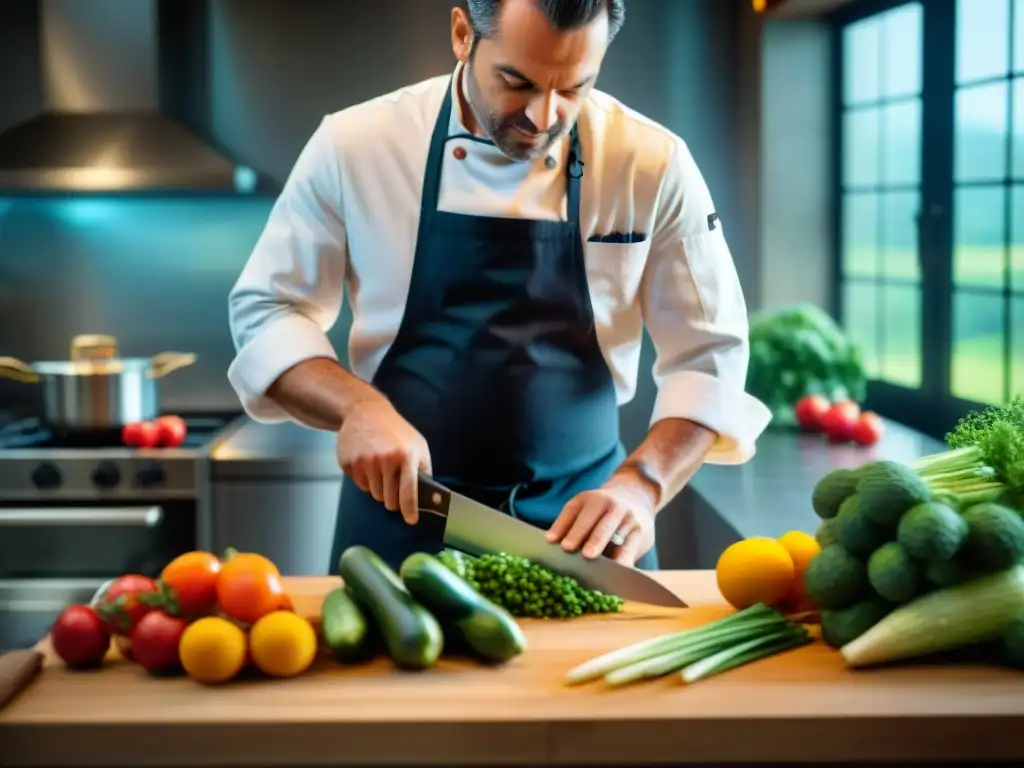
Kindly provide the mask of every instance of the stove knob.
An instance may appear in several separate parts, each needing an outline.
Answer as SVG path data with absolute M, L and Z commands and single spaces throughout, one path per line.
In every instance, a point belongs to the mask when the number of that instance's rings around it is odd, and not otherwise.
M 51 464 L 40 464 L 31 472 L 31 480 L 36 487 L 41 490 L 50 490 L 58 488 L 62 482 L 62 475 L 59 469 L 55 466 Z
M 106 461 L 100 464 L 95 470 L 92 475 L 93 483 L 98 487 L 108 489 L 114 488 L 120 483 L 121 477 L 120 471 L 117 465 L 112 462 Z
M 160 464 L 153 462 L 148 462 L 139 469 L 136 479 L 139 486 L 144 487 L 150 487 L 162 484 L 166 478 L 166 472 Z

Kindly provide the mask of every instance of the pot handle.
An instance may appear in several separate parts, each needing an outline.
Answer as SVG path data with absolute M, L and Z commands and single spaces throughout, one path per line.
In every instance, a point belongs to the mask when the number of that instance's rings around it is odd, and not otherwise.
M 0 378 L 12 380 L 24 383 L 35 383 L 39 381 L 39 375 L 27 364 L 22 361 L 12 357 L 0 357 Z
M 149 372 L 150 378 L 159 379 L 178 369 L 190 366 L 196 361 L 196 355 L 192 353 L 168 352 L 164 352 L 156 355 L 151 358 L 152 367 Z
M 82 334 L 74 337 L 71 342 L 70 357 L 71 361 L 84 360 L 102 360 L 117 359 L 120 355 L 117 341 L 113 336 L 98 334 Z

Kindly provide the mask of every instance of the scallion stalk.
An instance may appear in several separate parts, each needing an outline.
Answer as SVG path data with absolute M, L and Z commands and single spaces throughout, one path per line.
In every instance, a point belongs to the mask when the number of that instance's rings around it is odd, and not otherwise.
M 794 647 L 809 640 L 809 635 L 803 627 L 791 625 L 776 632 L 758 637 L 724 649 L 684 668 L 681 674 L 683 681 L 689 684 L 733 668 L 741 663 L 746 663 L 778 653 L 783 648 Z
M 748 608 L 706 625 L 643 641 L 602 655 L 583 663 L 568 672 L 565 679 L 566 685 L 574 685 L 594 680 L 623 667 L 678 650 L 682 643 L 698 640 L 722 628 L 770 617 L 782 617 L 777 611 L 763 604 L 757 604 Z
M 796 632 L 788 629 L 768 637 L 746 643 L 746 648 L 739 646 L 724 650 L 714 656 L 694 663 L 683 669 L 682 673 L 683 681 L 689 684 L 727 671 L 810 643 L 812 639 L 807 631 Z
M 774 628 L 792 626 L 782 617 L 740 623 L 724 627 L 715 627 L 716 631 L 708 633 L 695 639 L 684 640 L 678 647 L 663 654 L 635 662 L 609 672 L 605 677 L 606 684 L 615 687 L 638 681 L 667 675 L 724 648 L 731 647 L 738 643 L 770 633 Z

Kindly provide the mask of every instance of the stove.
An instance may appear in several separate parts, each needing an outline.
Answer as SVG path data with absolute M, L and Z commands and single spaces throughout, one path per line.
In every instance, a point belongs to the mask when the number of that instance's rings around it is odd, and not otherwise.
M 238 414 L 180 414 L 189 428 L 185 442 L 176 448 L 135 449 L 122 446 L 120 430 L 70 434 L 50 430 L 35 419 L 12 420 L 0 428 L 0 651 L 30 646 L 41 638 L 62 609 L 69 604 L 87 602 L 107 580 L 128 572 L 157 577 L 165 564 L 182 553 L 202 547 L 210 537 L 208 456 L 217 436 Z
M 122 446 L 120 429 L 69 433 L 51 430 L 36 419 L 29 418 L 9 422 L 0 429 L 0 500 L 13 501 L 42 499 L 86 501 L 93 500 L 129 500 L 133 498 L 190 498 L 196 495 L 198 486 L 197 459 L 211 443 L 218 432 L 229 424 L 238 414 L 183 414 L 188 430 L 184 443 L 174 448 L 135 449 Z

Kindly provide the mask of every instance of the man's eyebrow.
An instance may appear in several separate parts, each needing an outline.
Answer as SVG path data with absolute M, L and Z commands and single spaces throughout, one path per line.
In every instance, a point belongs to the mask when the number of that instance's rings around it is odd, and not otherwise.
M 525 84 L 531 86 L 536 87 L 536 83 L 515 68 L 509 65 L 497 65 L 498 71 L 508 76 L 521 81 Z M 594 79 L 595 75 L 590 75 L 571 87 L 574 89 L 580 89 Z

